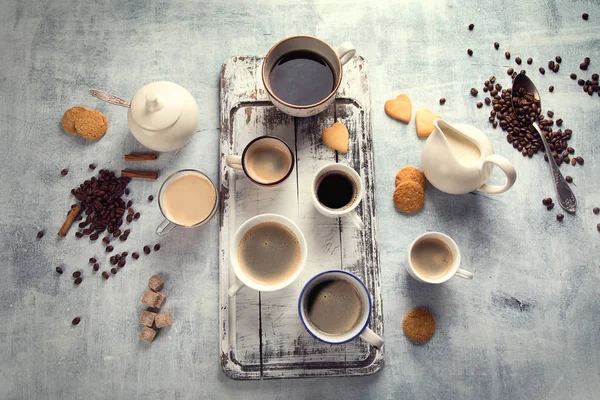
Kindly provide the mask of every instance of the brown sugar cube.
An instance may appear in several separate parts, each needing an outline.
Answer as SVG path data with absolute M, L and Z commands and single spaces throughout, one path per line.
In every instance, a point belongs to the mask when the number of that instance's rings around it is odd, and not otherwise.
M 157 331 L 149 327 L 145 326 L 144 326 L 141 333 L 140 334 L 140 340 L 141 340 L 148 343 L 152 343 L 156 335 Z
M 157 328 L 161 328 L 163 327 L 172 325 L 172 317 L 170 312 L 165 312 L 157 315 L 155 319 L 156 327 Z
M 157 275 L 153 275 L 149 280 L 148 283 L 148 287 L 153 290 L 153 291 L 158 292 L 162 290 L 164 285 L 164 281 Z
M 141 300 L 143 304 L 148 305 L 146 306 L 158 308 L 161 306 L 157 306 L 158 303 L 160 299 L 159 293 L 156 293 L 150 290 L 146 290 Z M 160 304 L 164 303 L 163 299 Z
M 157 315 L 157 313 L 151 311 L 145 310 L 141 314 L 140 318 L 139 323 L 148 327 L 152 327 L 154 322 Z
M 154 293 L 159 296 L 155 306 L 153 307 L 160 308 L 163 306 L 163 305 L 166 299 L 166 296 L 163 294 L 159 292 Z

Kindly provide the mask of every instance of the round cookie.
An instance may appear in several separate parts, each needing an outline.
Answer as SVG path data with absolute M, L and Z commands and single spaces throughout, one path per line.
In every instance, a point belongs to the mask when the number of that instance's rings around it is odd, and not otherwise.
M 108 127 L 108 122 L 106 117 L 100 112 L 96 110 L 87 110 L 78 117 L 75 121 L 75 127 L 77 134 L 88 140 L 97 140 L 104 136 Z
M 426 180 L 424 175 L 422 171 L 417 168 L 413 166 L 406 166 L 399 171 L 396 175 L 395 180 L 395 186 L 397 186 L 403 181 L 408 180 L 416 182 L 420 184 L 424 190 L 426 186 Z
M 435 320 L 430 312 L 424 308 L 415 308 L 408 312 L 403 319 L 402 325 L 405 335 L 410 339 L 416 342 L 422 343 L 428 341 L 434 334 L 436 327 Z
M 424 206 L 425 194 L 423 188 L 419 183 L 412 181 L 402 181 L 396 188 L 393 194 L 393 201 L 395 206 L 400 210 L 407 213 L 413 213 L 420 210 Z
M 68 133 L 74 135 L 78 135 L 78 134 L 75 128 L 75 121 L 80 118 L 80 116 L 86 111 L 90 111 L 86 108 L 81 106 L 76 106 L 67 110 L 63 115 L 61 123 L 64 130 Z

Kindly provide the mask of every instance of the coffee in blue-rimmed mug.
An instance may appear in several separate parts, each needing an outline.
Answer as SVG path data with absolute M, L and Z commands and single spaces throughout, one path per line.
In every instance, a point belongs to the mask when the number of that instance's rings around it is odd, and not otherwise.
M 318 274 L 309 280 L 303 288 L 298 301 L 298 309 L 300 320 L 308 332 L 317 339 L 330 344 L 342 344 L 360 337 L 370 344 L 378 348 L 382 347 L 384 343 L 383 339 L 371 330 L 368 326 L 372 311 L 372 301 L 371 296 L 365 284 L 356 275 L 340 270 L 330 270 Z

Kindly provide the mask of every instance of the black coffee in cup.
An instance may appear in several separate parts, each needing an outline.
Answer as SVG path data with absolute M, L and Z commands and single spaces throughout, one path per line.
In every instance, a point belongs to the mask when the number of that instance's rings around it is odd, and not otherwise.
M 318 103 L 331 94 L 334 88 L 335 80 L 334 72 L 328 63 L 320 56 L 314 52 L 303 50 L 297 50 L 285 54 L 276 62 L 269 74 L 269 83 L 274 94 L 281 100 L 289 104 L 300 106 L 305 106 Z
M 317 183 L 316 191 L 319 202 L 324 206 L 331 209 L 342 209 L 352 203 L 356 196 L 357 190 L 356 185 L 351 177 L 344 173 L 336 171 L 332 171 L 323 175 Z

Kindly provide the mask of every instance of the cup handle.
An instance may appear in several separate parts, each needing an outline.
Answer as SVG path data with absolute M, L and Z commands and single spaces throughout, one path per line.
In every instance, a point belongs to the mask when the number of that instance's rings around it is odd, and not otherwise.
M 345 42 L 336 48 L 336 53 L 340 60 L 342 65 L 346 64 L 349 61 L 353 58 L 356 52 L 356 48 L 349 42 Z
M 345 218 L 346 217 L 352 221 L 358 230 L 363 230 L 364 228 L 364 224 L 362 220 L 355 211 L 345 214 Z
M 517 176 L 516 171 L 512 164 L 505 158 L 496 154 L 489 155 L 483 162 L 482 167 L 485 167 L 486 163 L 490 163 L 495 165 L 503 171 L 506 176 L 507 181 L 504 186 L 484 184 L 476 190 L 486 193 L 493 194 L 497 194 L 502 193 L 510 189 L 514 184 L 516 180 Z
M 156 234 L 160 236 L 163 236 L 167 234 L 173 229 L 177 226 L 173 223 L 165 219 L 159 225 L 156 230 Z
M 242 160 L 241 156 L 235 155 L 231 155 L 227 156 L 226 161 L 227 166 L 234 169 L 241 170 L 243 169 L 242 164 Z
M 464 279 L 471 280 L 473 279 L 473 273 L 470 272 L 466 270 L 462 269 L 459 268 L 456 272 L 455 275 Z
M 236 281 L 228 290 L 228 295 L 231 297 L 235 296 L 240 289 L 245 286 L 239 279 L 236 279 Z
M 366 327 L 364 331 L 360 334 L 360 337 L 365 341 L 371 345 L 377 348 L 381 348 L 384 344 L 384 340 L 378 335 L 372 331 L 369 327 Z

